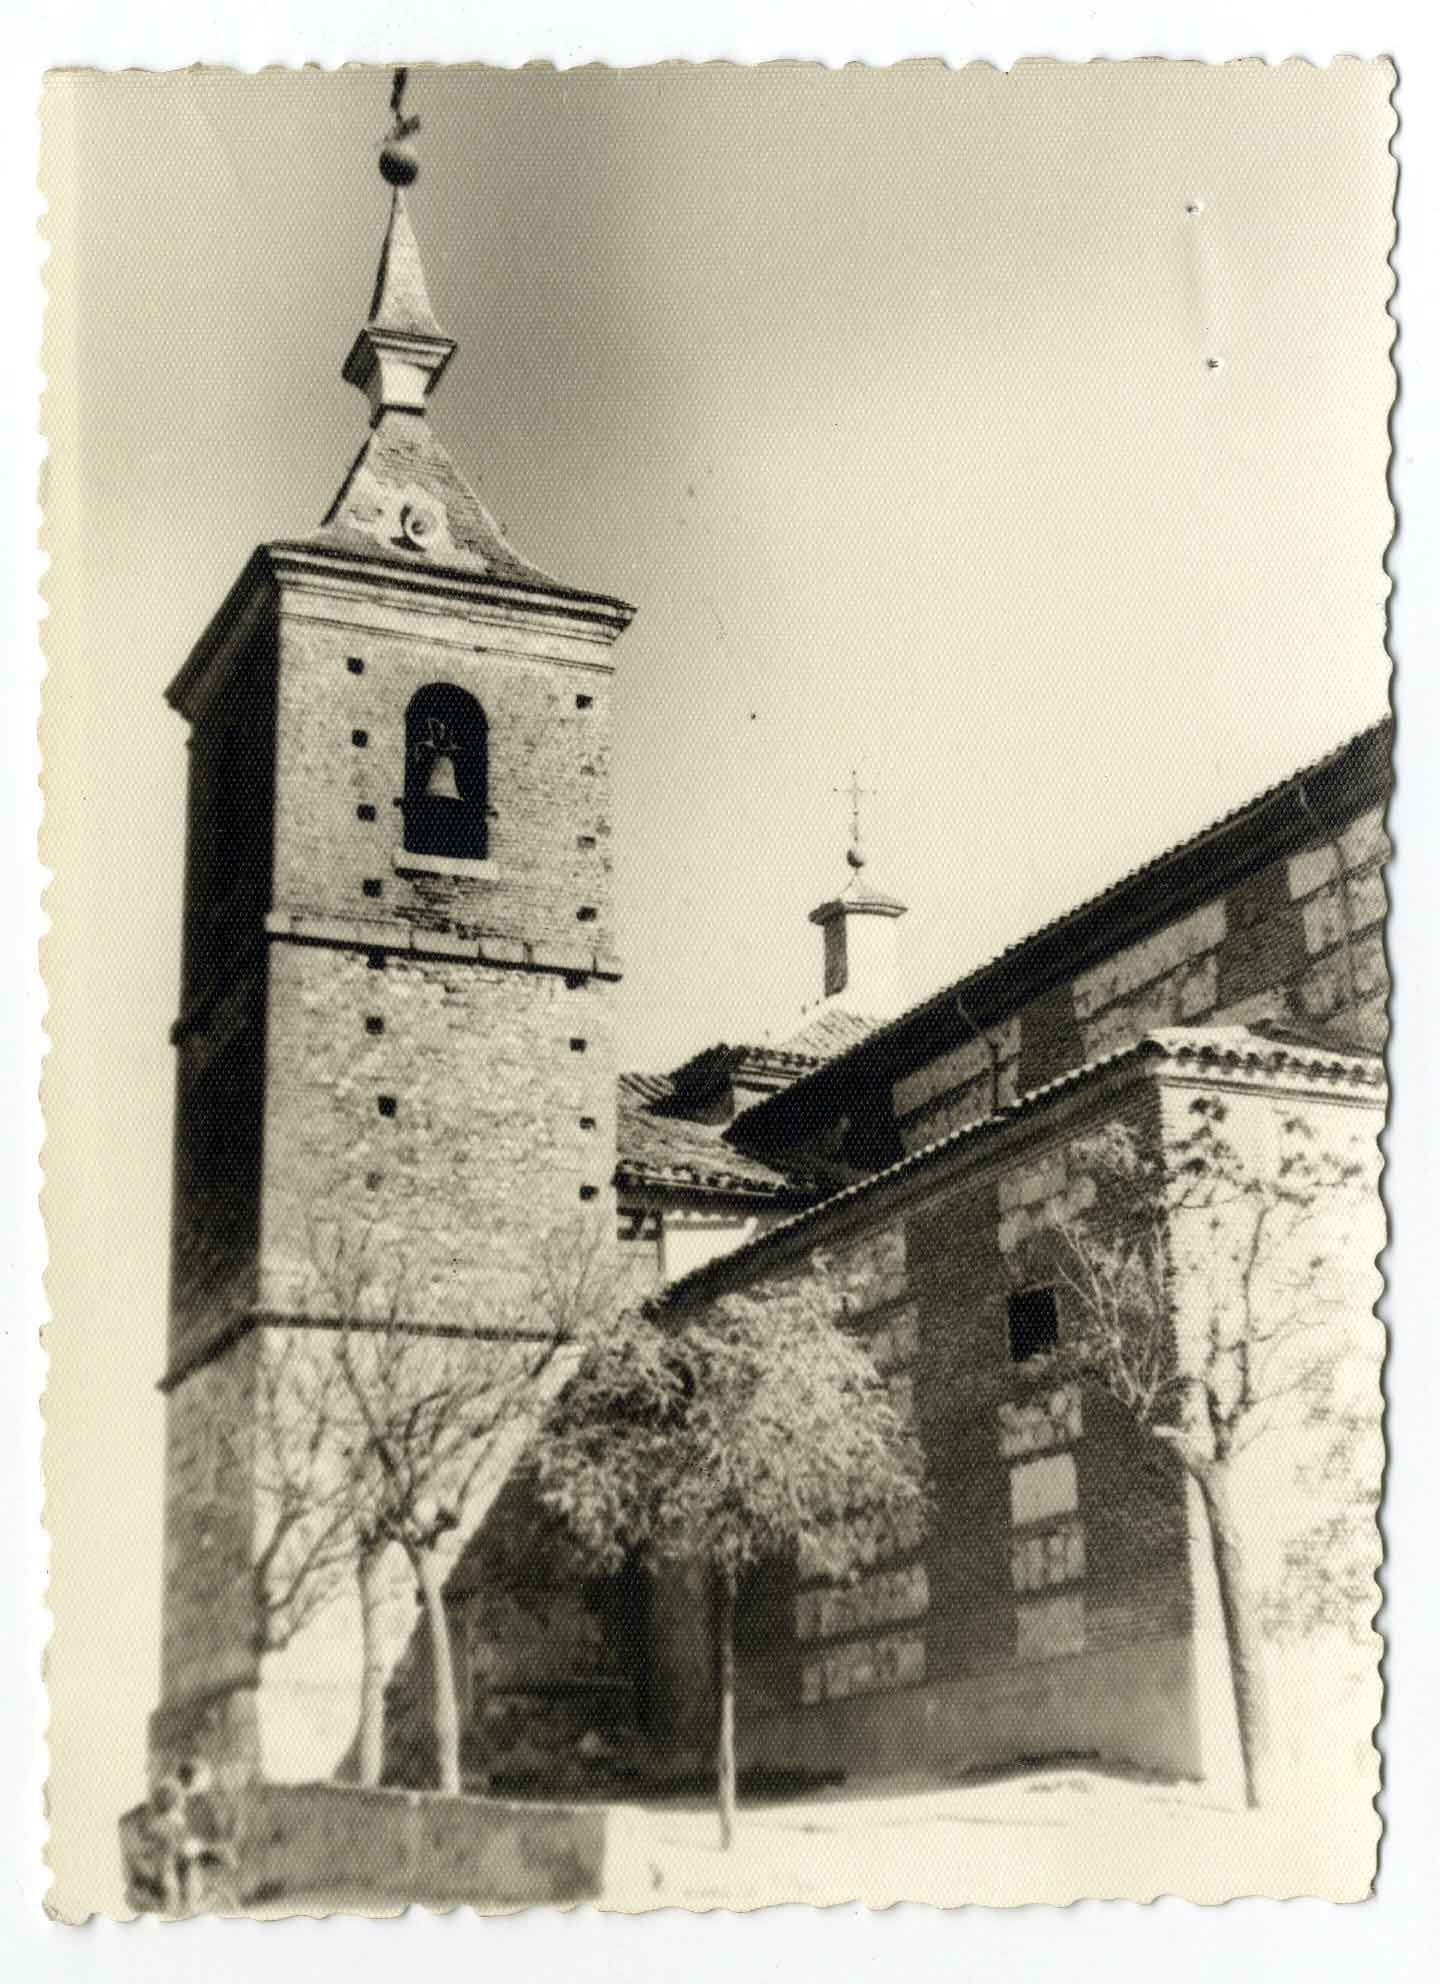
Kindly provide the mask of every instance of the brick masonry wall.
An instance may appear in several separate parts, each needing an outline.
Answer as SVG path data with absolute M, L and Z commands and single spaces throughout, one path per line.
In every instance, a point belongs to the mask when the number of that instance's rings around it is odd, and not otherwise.
M 609 673 L 556 655 L 530 652 L 486 623 L 431 636 L 423 623 L 398 626 L 321 618 L 308 606 L 282 615 L 279 700 L 279 768 L 274 898 L 276 908 L 496 937 L 565 954 L 612 951 Z M 455 683 L 477 697 L 488 719 L 490 879 L 399 874 L 393 863 L 402 846 L 406 708 L 417 690 L 436 682 Z M 374 819 L 359 818 L 361 806 L 373 807 Z
M 1200 1768 L 1187 1636 L 1192 1622 L 1185 1481 L 1172 1456 L 1139 1433 L 1114 1403 L 1012 1362 L 1007 1298 L 1043 1268 L 1043 1234 L 1059 1210 L 1084 1205 L 1086 1182 L 1066 1163 L 1067 1144 L 1094 1120 L 1128 1120 L 1146 1138 L 1159 1132 L 1152 1084 L 1133 1077 L 1120 1092 L 1069 1099 L 1042 1128 L 1031 1122 L 988 1140 L 964 1167 L 912 1192 L 903 1207 L 838 1215 L 834 1232 L 817 1232 L 816 1247 L 838 1278 L 850 1323 L 863 1332 L 900 1405 L 912 1410 L 927 1457 L 935 1506 L 925 1539 L 878 1538 L 872 1561 L 848 1584 L 774 1570 L 750 1595 L 741 1615 L 741 1736 L 743 1753 L 776 1767 L 865 1771 L 1002 1761 L 1025 1754 L 1076 1750 L 1183 1772 Z M 808 1262 L 761 1278 L 762 1290 Z
M 164 1685 L 157 1728 L 190 1727 L 193 1706 L 255 1678 L 243 1567 L 254 1538 L 253 1485 L 243 1464 L 252 1335 L 203 1362 L 250 1313 L 323 1315 L 335 1305 L 314 1264 L 316 1230 L 364 1241 L 380 1282 L 410 1321 L 445 1324 L 524 1322 L 539 1247 L 558 1236 L 614 1238 L 615 1076 L 609 874 L 609 638 L 527 607 L 419 602 L 382 582 L 281 586 L 277 670 L 249 656 L 195 714 L 185 998 L 195 1009 L 181 1038 L 174 1229 Z M 418 687 L 444 679 L 476 694 L 489 718 L 490 863 L 481 872 L 400 874 L 405 707 Z M 223 1495 L 200 1495 L 218 1404 L 236 1428 L 234 1479 Z M 331 1615 L 323 1665 L 343 1681 L 346 1662 Z M 273 737 L 276 765 L 273 808 L 260 746 Z M 229 1721 L 267 1726 L 265 1706 Z M 253 787 L 254 804 L 237 825 L 234 806 Z M 285 1655 L 291 1694 L 302 1646 Z
M 613 1192 L 615 1071 L 610 989 L 604 982 L 390 954 L 376 970 L 362 951 L 282 943 L 271 948 L 260 1303 L 273 1311 L 324 1306 L 324 1292 L 315 1285 L 310 1234 L 315 1221 L 338 1220 L 352 1233 L 369 1232 L 373 1253 L 404 1285 L 404 1313 L 427 1323 L 503 1322 L 526 1295 L 541 1240 L 597 1225 L 607 1245 L 614 1228 Z
M 986 1033 L 995 1048 L 1001 1105 L 1162 1026 L 1270 1019 L 1290 1008 L 1301 1018 L 1326 1021 L 1350 1013 L 1364 1038 L 1383 1043 L 1388 982 L 1383 946 L 1384 864 L 1390 853 L 1381 807 L 1370 807 L 1343 826 L 1337 846 L 1325 841 L 1268 864 L 1197 908 L 1032 999 Z M 988 1113 L 995 1072 L 986 1042 L 971 1040 L 938 1053 L 894 1082 L 891 1100 L 901 1145 L 911 1152 Z

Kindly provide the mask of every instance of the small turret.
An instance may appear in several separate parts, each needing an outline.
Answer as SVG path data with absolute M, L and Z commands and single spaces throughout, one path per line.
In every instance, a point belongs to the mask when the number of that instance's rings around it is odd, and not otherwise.
M 815 907 L 809 919 L 824 931 L 822 1010 L 834 1006 L 875 1021 L 890 1018 L 899 1008 L 897 922 L 906 912 L 906 904 L 873 888 L 863 877 L 867 859 L 860 832 L 860 801 L 864 793 L 854 772 L 848 789 L 851 802 L 851 835 L 845 858 L 852 874 L 839 895 Z

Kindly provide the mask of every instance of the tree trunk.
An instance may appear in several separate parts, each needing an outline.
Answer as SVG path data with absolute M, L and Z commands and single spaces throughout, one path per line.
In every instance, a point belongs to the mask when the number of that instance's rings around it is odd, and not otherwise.
M 427 1618 L 433 1671 L 433 1721 L 440 1791 L 453 1795 L 460 1793 L 460 1729 L 452 1650 L 443 1594 L 443 1583 L 438 1557 L 433 1549 L 419 1548 L 413 1558 Z
M 380 1785 L 383 1767 L 385 1675 L 381 1634 L 383 1547 L 363 1551 L 357 1567 L 361 1620 L 362 1666 L 360 1708 L 358 1772 L 360 1785 L 371 1788 Z
M 1258 1808 L 1275 1802 L 1274 1767 L 1270 1711 L 1259 1610 L 1249 1583 L 1243 1548 L 1232 1505 L 1232 1489 L 1227 1467 L 1223 1463 L 1196 1471 L 1209 1526 L 1233 1689 L 1247 1807 Z
M 721 1848 L 727 1851 L 733 1843 L 736 1809 L 735 1695 L 734 1633 L 735 1611 L 735 1576 L 726 1568 L 719 1573 L 716 1611 L 718 1704 L 717 1787 Z

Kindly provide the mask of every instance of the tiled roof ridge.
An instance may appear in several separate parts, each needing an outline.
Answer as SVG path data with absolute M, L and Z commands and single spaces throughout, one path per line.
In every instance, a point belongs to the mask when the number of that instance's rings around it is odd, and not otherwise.
M 837 1206 L 852 1201 L 909 1172 L 919 1169 L 983 1132 L 991 1132 L 1031 1114 L 1043 1104 L 1126 1062 L 1151 1058 L 1186 1064 L 1278 1073 L 1299 1068 L 1364 1087 L 1383 1088 L 1386 1078 L 1382 1054 L 1362 1047 L 1347 1050 L 1296 1046 L 1273 1040 L 1245 1026 L 1153 1028 L 1135 1040 L 1065 1072 L 985 1116 L 950 1131 L 865 1178 L 850 1183 L 779 1222 L 729 1254 L 706 1263 L 666 1286 L 658 1299 L 667 1303 L 698 1287 L 730 1264 L 749 1258 Z

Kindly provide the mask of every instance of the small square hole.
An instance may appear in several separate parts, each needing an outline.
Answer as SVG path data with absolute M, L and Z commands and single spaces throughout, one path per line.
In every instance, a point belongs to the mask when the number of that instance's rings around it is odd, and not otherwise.
M 591 1184 L 586 1184 L 579 1187 L 579 1197 L 581 1201 L 588 1202 L 593 1201 L 598 1195 L 599 1188 Z
M 577 837 L 577 847 L 582 850 L 593 850 L 596 845 L 596 839 L 594 835 L 583 834 Z
M 373 950 L 367 953 L 367 969 L 374 971 L 384 971 L 386 967 L 386 961 L 385 954 L 381 951 Z
M 586 983 L 585 974 L 574 972 L 566 972 L 563 981 L 566 988 L 571 991 L 582 989 Z
M 579 1119 L 579 1126 L 582 1131 L 594 1131 L 596 1127 L 596 1120 L 593 1116 L 583 1115 Z
M 589 710 L 593 705 L 593 696 L 585 694 L 576 694 L 576 710 Z
M 377 878 L 365 878 L 362 883 L 362 892 L 366 897 L 377 898 L 382 895 L 382 881 Z
M 1020 1364 L 1056 1346 L 1058 1339 L 1058 1312 L 1055 1290 L 1049 1286 L 1014 1292 L 1008 1297 L 1008 1330 L 1012 1360 Z
M 368 732 L 362 729 L 356 729 L 351 732 L 352 744 L 357 748 L 364 748 L 368 745 L 369 739 Z
M 584 1038 L 576 1037 L 571 1037 L 569 1043 L 571 1053 L 582 1053 L 586 1051 L 587 1043 Z
M 373 1170 L 367 1172 L 365 1180 L 366 1188 L 372 1191 L 377 1190 L 383 1182 L 383 1172 Z
M 577 922 L 592 922 L 596 920 L 598 912 L 594 906 L 584 905 L 577 910 Z
M 372 804 L 359 804 L 356 809 L 356 815 L 359 820 L 367 822 L 374 822 L 377 816 L 376 809 Z
M 347 658 L 346 666 L 350 673 L 357 676 L 364 673 L 365 664 L 362 658 L 352 656 Z
M 395 1117 L 397 1110 L 397 1099 L 391 1095 L 379 1095 L 377 1099 L 377 1110 L 382 1117 L 389 1118 Z
M 366 1030 L 368 1034 L 377 1036 L 383 1034 L 385 1027 L 385 1023 L 382 1017 L 372 1015 L 367 1017 L 365 1023 Z

